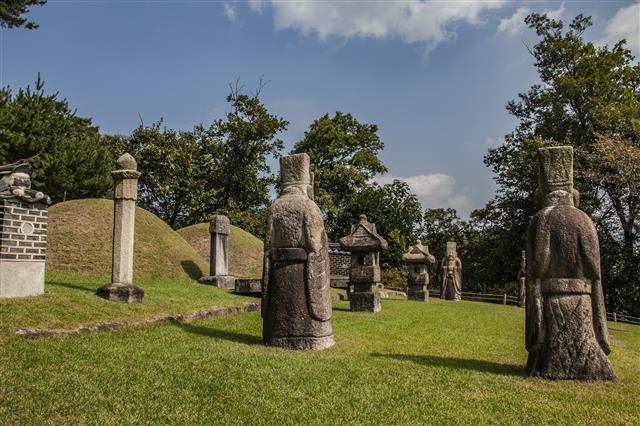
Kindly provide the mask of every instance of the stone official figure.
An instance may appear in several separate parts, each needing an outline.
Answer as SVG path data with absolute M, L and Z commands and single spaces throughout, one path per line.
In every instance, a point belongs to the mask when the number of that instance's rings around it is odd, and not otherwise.
M 527 251 L 523 250 L 521 255 L 521 259 L 520 268 L 517 275 L 518 293 L 518 306 L 520 307 L 524 306 L 526 298 L 526 252 Z
M 280 159 L 281 195 L 274 201 L 269 210 L 266 233 L 262 299 L 263 339 L 266 345 L 295 349 L 320 350 L 334 345 L 331 320 L 331 303 L 328 244 L 321 212 L 311 197 L 313 193 L 311 186 L 310 160 L 308 154 L 295 154 Z
M 539 188 L 536 196 L 540 209 L 529 224 L 527 249 L 526 348 L 529 353 L 527 368 L 530 375 L 551 379 L 608 380 L 615 381 L 616 377 L 607 355 L 610 351 L 600 272 L 599 244 L 596 230 L 590 218 L 578 208 L 579 194 L 573 188 L 573 151 L 571 146 L 538 149 Z
M 457 256 L 457 248 L 455 242 L 447 242 L 446 257 L 442 260 L 441 267 L 442 280 L 441 299 L 454 300 L 461 300 L 462 288 L 462 265 L 461 261 Z

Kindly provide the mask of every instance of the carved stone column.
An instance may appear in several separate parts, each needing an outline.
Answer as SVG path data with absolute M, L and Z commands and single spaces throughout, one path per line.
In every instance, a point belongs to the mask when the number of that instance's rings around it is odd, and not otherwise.
M 101 287 L 97 290 L 97 295 L 109 300 L 128 303 L 141 302 L 144 296 L 144 291 L 132 283 L 133 279 L 133 267 L 135 216 L 135 212 L 137 196 L 137 182 L 140 174 L 137 170 L 137 164 L 135 160 L 130 154 L 126 153 L 117 160 L 116 170 L 111 173 L 115 183 L 114 196 L 114 215 L 112 265 L 112 282 Z
M 230 231 L 230 222 L 228 217 L 223 215 L 213 215 L 210 220 L 210 276 L 200 278 L 199 282 L 216 286 L 227 289 L 235 289 L 235 277 L 229 275 L 228 242 Z

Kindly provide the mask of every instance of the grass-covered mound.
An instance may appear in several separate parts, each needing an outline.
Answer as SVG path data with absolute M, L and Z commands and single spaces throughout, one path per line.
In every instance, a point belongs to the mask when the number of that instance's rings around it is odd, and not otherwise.
M 65 202 L 53 205 L 49 211 L 49 225 L 47 255 L 47 271 L 77 272 L 88 275 L 109 276 L 111 271 L 112 253 L 113 201 L 104 199 L 85 199 Z M 134 256 L 134 277 L 180 277 L 196 279 L 208 273 L 208 263 L 179 235 L 160 219 L 144 209 L 136 208 Z
M 553 382 L 525 377 L 524 316 L 522 308 L 473 302 L 450 302 L 433 299 L 427 303 L 384 300 L 381 314 L 349 313 L 347 302 L 335 302 L 333 326 L 337 345 L 320 353 L 283 350 L 261 346 L 261 320 L 258 312 L 189 323 L 171 323 L 139 329 L 78 335 L 62 339 L 29 339 L 0 334 L 0 376 L 3 380 L 0 395 L 0 424 L 459 424 L 636 424 L 640 415 L 640 327 L 610 323 L 613 363 L 619 383 Z
M 230 274 L 238 277 L 257 278 L 262 275 L 263 253 L 263 242 L 250 233 L 231 225 L 229 239 L 229 266 Z M 210 257 L 210 236 L 208 223 L 202 223 L 183 228 L 177 231 L 202 257 L 208 260 Z

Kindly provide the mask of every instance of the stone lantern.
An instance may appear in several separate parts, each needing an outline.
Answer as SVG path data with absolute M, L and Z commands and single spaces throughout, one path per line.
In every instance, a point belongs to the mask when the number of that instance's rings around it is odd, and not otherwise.
M 387 241 L 377 233 L 375 224 L 368 222 L 366 215 L 361 215 L 358 223 L 352 226 L 351 234 L 340 239 L 340 244 L 342 249 L 351 253 L 351 261 L 349 277 L 349 298 L 351 311 L 362 311 L 377 312 L 381 311 L 380 294 L 373 291 L 374 286 L 380 284 L 380 250 L 386 250 L 388 246 Z
M 419 239 L 415 245 L 408 248 L 407 253 L 403 254 L 402 259 L 405 263 L 409 264 L 408 287 L 407 295 L 409 300 L 428 301 L 429 295 L 427 287 L 429 283 L 428 264 L 435 264 L 435 257 L 429 253 L 428 246 L 422 245 Z

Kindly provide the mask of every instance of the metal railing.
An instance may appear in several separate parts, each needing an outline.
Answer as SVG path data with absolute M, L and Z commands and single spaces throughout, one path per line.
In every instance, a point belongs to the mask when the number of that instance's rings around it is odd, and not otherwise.
M 462 292 L 462 300 L 468 300 L 477 301 L 507 305 L 518 305 L 518 298 L 514 296 L 510 296 L 506 294 L 487 294 L 471 292 Z M 640 325 L 640 318 L 624 314 L 613 312 L 607 312 L 607 318 L 609 321 L 629 324 Z M 440 297 L 440 292 L 436 290 L 429 290 L 430 297 Z

